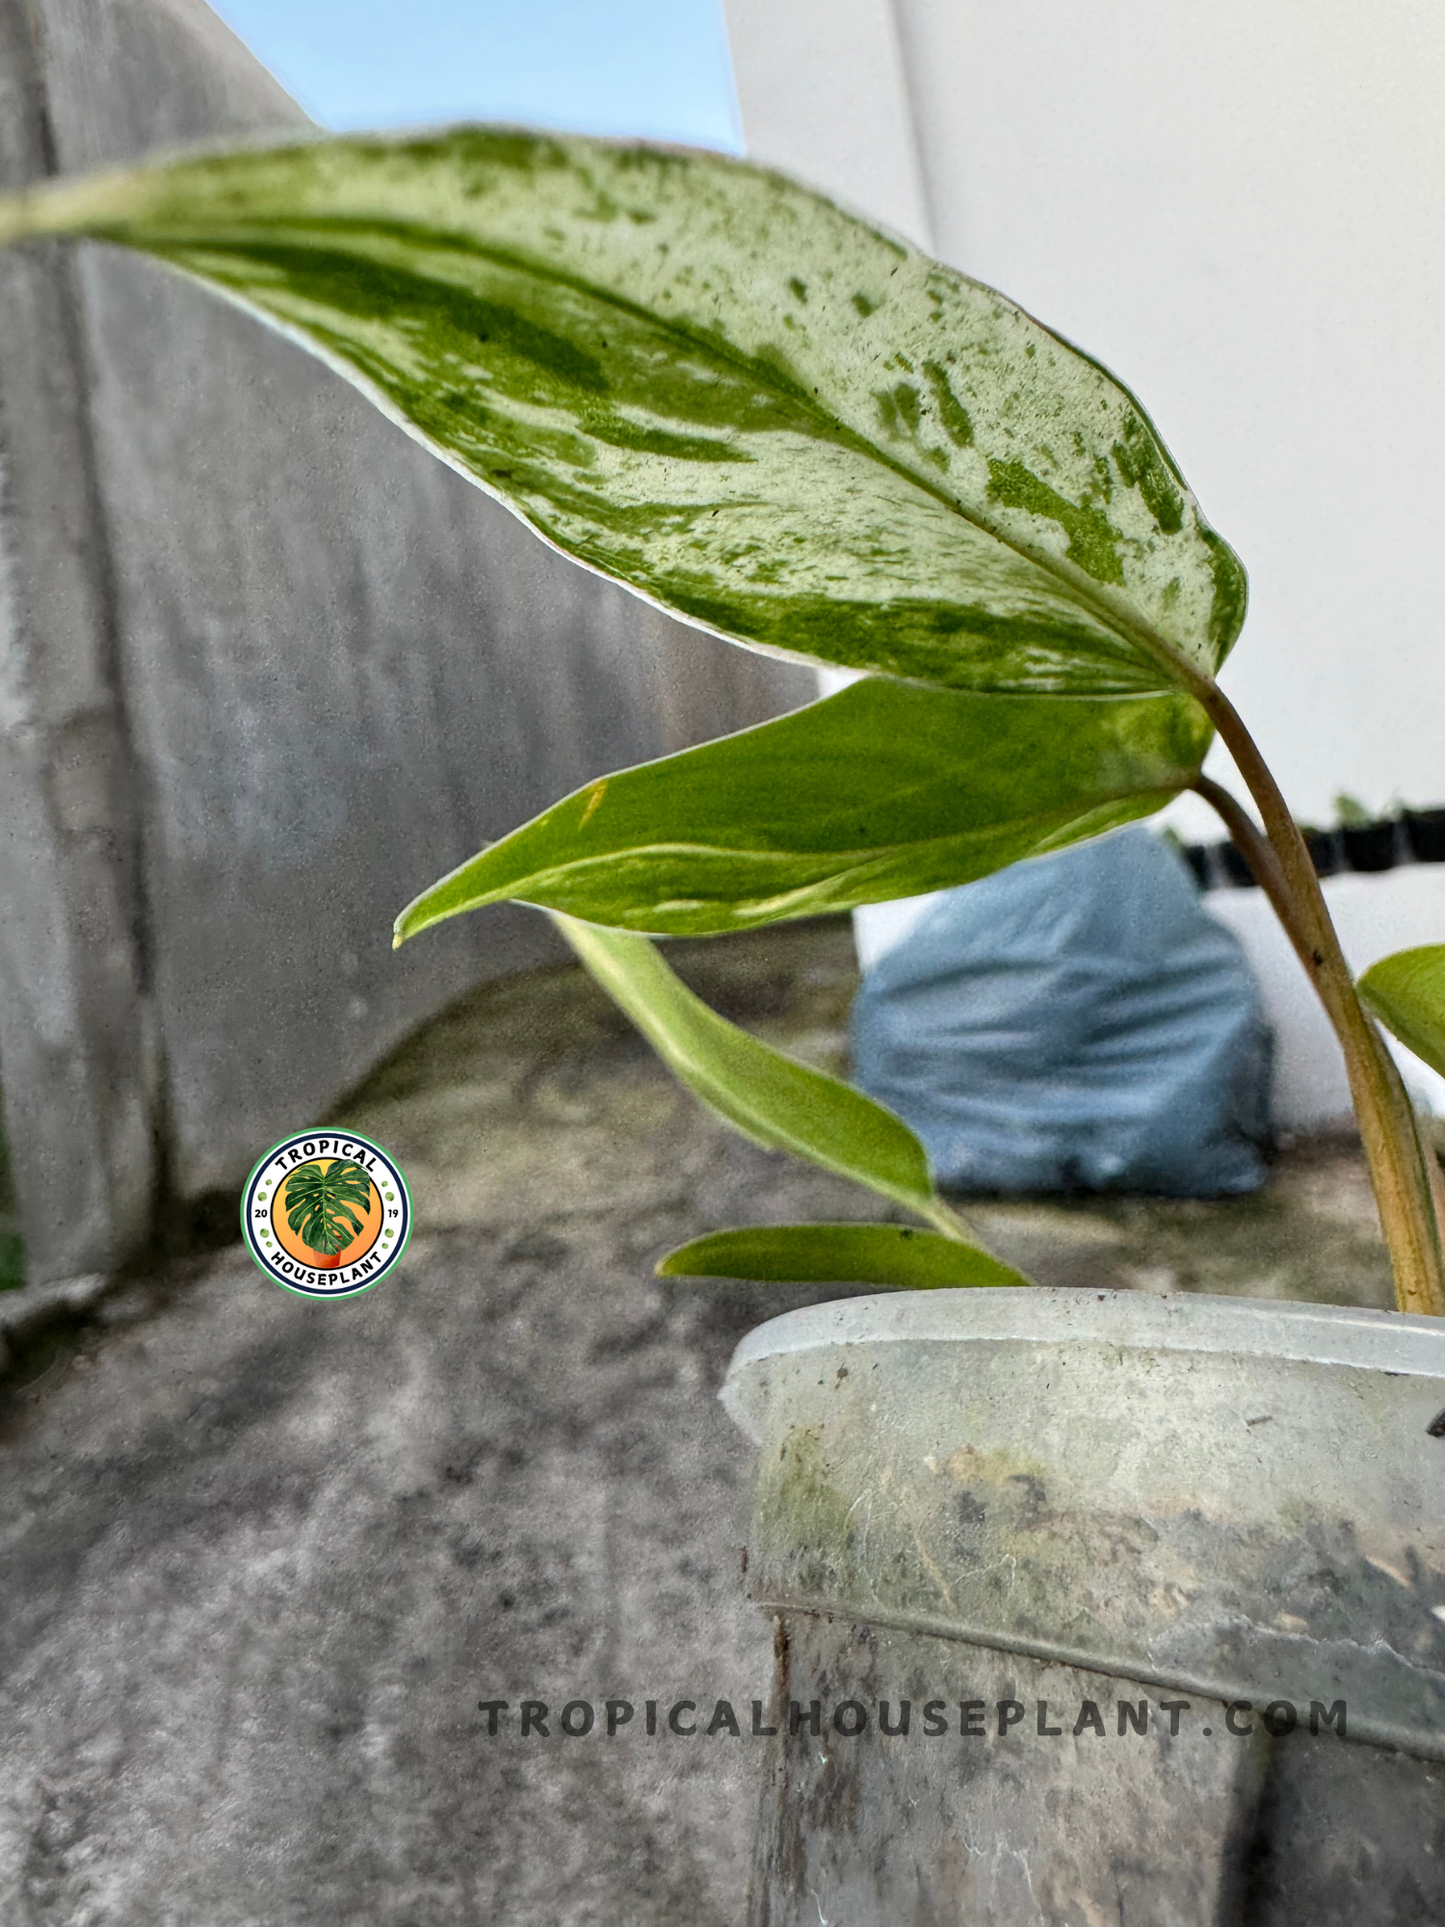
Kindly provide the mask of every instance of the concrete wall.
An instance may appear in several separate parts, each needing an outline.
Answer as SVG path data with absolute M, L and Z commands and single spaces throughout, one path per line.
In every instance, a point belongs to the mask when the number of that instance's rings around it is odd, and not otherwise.
M 158 1197 L 232 1186 L 273 1139 L 325 1110 L 407 1031 L 477 979 L 552 954 L 542 919 L 506 909 L 454 924 L 393 957 L 389 923 L 402 904 L 437 875 L 589 775 L 751 722 L 809 693 L 799 674 L 685 630 L 543 549 L 514 519 L 430 458 L 303 352 L 147 262 L 91 246 L 28 249 L 0 260 L 0 1060 L 31 1275 L 38 1281 L 113 1266 L 148 1233 Z M 156 146 L 306 124 L 302 113 L 200 0 L 0 0 L 0 181 L 13 182 L 116 160 Z
M 1224 0 L 1212 9 L 1153 9 L 1140 0 L 1012 0 L 725 0 L 747 150 L 863 208 L 1018 301 L 1116 370 L 1141 396 L 1213 520 L 1241 553 L 1252 578 L 1250 622 L 1223 676 L 1301 817 L 1331 822 L 1334 795 L 1349 790 L 1372 808 L 1445 801 L 1445 661 L 1430 528 L 1440 509 L 1439 447 L 1445 438 L 1445 363 L 1438 351 L 1445 255 L 1427 240 L 1445 223 L 1445 142 L 1437 106 L 1445 88 L 1445 12 L 1421 0 L 1380 11 L 1359 0 Z M 1310 1129 L 1348 1118 L 1348 1089 L 1337 1047 L 1255 892 L 1219 892 L 1207 901 L 1244 939 L 1279 1035 L 1278 1122 Z M 1330 889 L 1353 962 L 1363 966 L 1390 949 L 1445 936 L 1445 873 L 1433 869 L 1338 880 Z M 1189 795 L 1164 815 L 1188 838 L 1221 834 L 1209 806 Z M 881 950 L 908 911 L 892 905 L 858 913 L 864 950 Z M 1244 787 L 1218 745 L 1206 767 L 1242 796 Z M 1405 1053 L 1419 1095 L 1439 1101 L 1440 1083 Z

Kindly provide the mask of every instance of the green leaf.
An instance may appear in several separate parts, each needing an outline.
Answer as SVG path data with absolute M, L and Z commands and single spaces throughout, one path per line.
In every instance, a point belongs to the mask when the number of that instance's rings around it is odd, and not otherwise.
M 874 678 L 770 723 L 591 783 L 481 853 L 417 898 L 396 920 L 397 943 L 449 916 L 511 897 L 604 924 L 660 934 L 699 934 L 730 930 L 953 886 L 1156 810 L 1193 780 L 1211 733 L 1202 711 L 1185 695 L 1124 699 L 1039 699 L 961 694 Z
M 886 1224 L 810 1224 L 806 1225 L 752 1227 L 718 1232 L 699 1238 L 669 1253 L 655 1268 L 658 1276 L 697 1276 L 793 1282 L 863 1282 L 890 1289 L 1026 1286 L 1033 1281 L 980 1249 L 932 1233 Z
M 94 235 L 146 251 L 219 289 L 314 349 L 406 427 L 566 553 L 702 627 L 754 647 L 961 688 L 1022 693 L 1130 694 L 1197 682 L 1217 669 L 1244 619 L 1244 571 L 1208 525 L 1141 407 L 1114 378 L 1009 301 L 786 178 L 720 155 L 481 127 L 410 140 L 347 138 L 179 162 L 32 189 L 0 202 L 0 241 L 52 234 Z
M 961 1222 L 936 1198 L 923 1146 L 900 1119 L 847 1084 L 786 1057 L 716 1014 L 687 988 L 645 939 L 557 916 L 554 920 L 590 973 L 639 1028 L 674 1074 L 702 1101 L 746 1137 L 765 1148 L 787 1151 L 904 1205 L 958 1235 Z
M 1391 955 L 1371 966 L 1359 980 L 1358 991 L 1365 1005 L 1400 1041 L 1441 1075 L 1445 1075 L 1445 944 L 1414 948 Z
M 371 1180 L 362 1167 L 349 1160 L 332 1160 L 327 1166 L 314 1162 L 298 1165 L 285 1180 L 284 1201 L 291 1230 L 312 1250 L 331 1257 L 341 1252 L 364 1227 L 351 1206 L 367 1212 L 371 1201 Z

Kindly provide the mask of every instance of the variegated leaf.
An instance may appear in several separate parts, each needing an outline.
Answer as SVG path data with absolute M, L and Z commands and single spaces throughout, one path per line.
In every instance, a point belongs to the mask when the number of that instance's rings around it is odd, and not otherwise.
M 0 203 L 0 241 L 46 234 L 92 234 L 149 252 L 230 295 L 312 347 L 435 450 L 506 503 L 558 548 L 700 626 L 756 647 L 963 689 L 1122 695 L 1193 683 L 1216 670 L 1243 620 L 1244 574 L 1208 525 L 1141 407 L 1111 375 L 1003 298 L 789 180 L 726 157 L 508 130 L 463 128 L 422 140 L 344 139 L 185 161 L 35 190 Z
M 1202 711 L 1183 694 L 1126 699 L 1038 699 L 948 692 L 873 677 L 793 714 L 671 757 L 597 780 L 496 843 L 426 891 L 396 920 L 397 943 L 444 919 L 491 902 L 517 898 L 597 923 L 659 934 L 707 934 L 953 886 L 1141 816 L 1169 801 L 1196 775 L 1211 733 Z

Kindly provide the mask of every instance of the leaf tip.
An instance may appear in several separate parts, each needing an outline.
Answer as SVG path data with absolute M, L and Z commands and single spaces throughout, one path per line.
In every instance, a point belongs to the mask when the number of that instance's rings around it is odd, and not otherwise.
M 432 892 L 428 891 L 404 907 L 393 923 L 392 949 L 396 950 L 440 919 L 428 910 L 428 902 Z

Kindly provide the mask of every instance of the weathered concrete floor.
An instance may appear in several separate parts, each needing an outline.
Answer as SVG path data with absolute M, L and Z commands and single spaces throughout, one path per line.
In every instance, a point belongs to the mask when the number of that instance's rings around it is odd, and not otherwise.
M 734 1342 L 768 1313 L 827 1292 L 655 1281 L 650 1264 L 673 1243 L 721 1223 L 873 1214 L 860 1193 L 737 1141 L 677 1091 L 606 1001 L 574 970 L 493 984 L 403 1050 L 344 1114 L 392 1148 L 412 1177 L 419 1228 L 400 1273 L 360 1300 L 316 1305 L 274 1289 L 233 1248 L 137 1283 L 105 1305 L 99 1321 L 23 1367 L 4 1404 L 0 1651 L 0 1920 L 8 1927 L 296 1927 L 301 1923 L 603 1927 L 741 1923 L 760 1743 L 645 1736 L 643 1698 L 749 1701 L 768 1689 L 768 1630 L 740 1597 L 750 1463 L 712 1396 Z M 1315 1145 L 1291 1153 L 1267 1196 L 1230 1205 L 990 1203 L 975 1214 L 996 1247 L 1048 1281 L 1388 1301 L 1387 1272 L 1358 1155 Z M 838 1063 L 853 969 L 846 926 L 829 925 L 670 952 L 718 1006 L 820 1063 Z M 487 1738 L 479 1698 L 635 1699 L 634 1728 L 616 1740 Z

